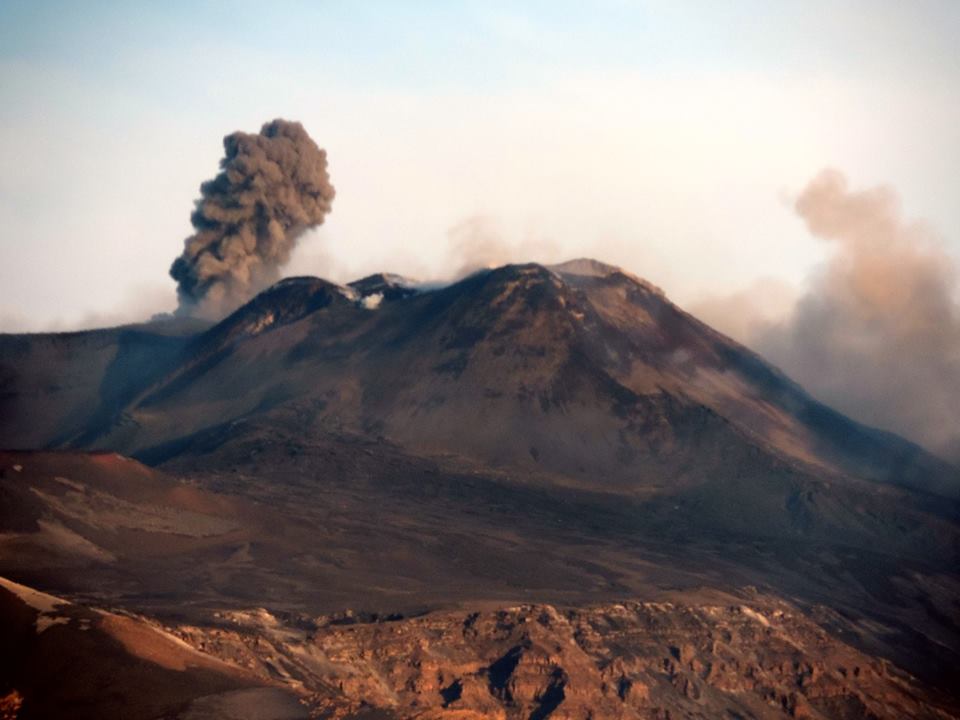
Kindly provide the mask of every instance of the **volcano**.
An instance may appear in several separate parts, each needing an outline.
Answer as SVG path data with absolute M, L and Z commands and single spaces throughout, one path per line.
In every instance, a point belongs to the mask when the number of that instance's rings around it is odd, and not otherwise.
M 697 481 L 679 468 L 767 457 L 799 469 L 852 475 L 957 500 L 958 470 L 898 437 L 859 425 L 817 402 L 761 358 L 684 313 L 652 285 L 597 261 L 581 260 L 557 266 L 510 266 L 477 274 L 445 288 L 422 293 L 389 276 L 374 276 L 343 287 L 315 278 L 285 279 L 204 333 L 173 338 L 146 327 L 45 336 L 4 337 L 3 435 L 8 446 L 109 448 L 139 457 L 167 459 L 192 437 L 230 424 L 296 412 L 298 438 L 331 431 L 386 438 L 417 454 L 452 454 L 493 467 L 510 467 L 577 481 L 599 488 L 627 490 Z
M 344 285 L 307 277 L 283 279 L 215 325 L 171 321 L 66 334 L 0 336 L 0 445 L 24 450 L 3 456 L 0 574 L 77 602 L 101 601 L 178 626 L 184 638 L 234 661 L 250 636 L 271 644 L 272 679 L 346 716 L 360 702 L 408 718 L 425 709 L 515 717 L 586 717 L 589 707 L 606 708 L 598 717 L 654 717 L 656 712 L 691 713 L 699 700 L 707 717 L 763 716 L 765 704 L 808 717 L 929 716 L 956 711 L 955 670 L 959 665 L 960 470 L 900 437 L 859 424 L 814 399 L 764 359 L 687 314 L 650 283 L 592 259 L 557 265 L 513 265 L 482 271 L 443 287 L 428 287 L 385 273 Z M 720 663 L 702 633 L 752 638 L 740 621 L 749 610 L 800 649 L 776 662 L 812 662 L 804 642 L 832 648 L 816 656 L 833 689 L 778 674 L 765 700 L 761 686 L 725 688 L 702 663 Z M 303 647 L 355 641 L 326 629 L 356 625 L 386 655 L 374 670 L 344 650 L 350 678 L 390 671 L 403 683 L 335 682 L 328 665 L 304 662 Z M 411 648 L 428 635 L 443 685 L 413 692 Z M 865 662 L 890 662 L 900 675 L 841 676 L 831 663 L 852 653 Z M 652 653 L 639 628 L 656 626 L 673 668 L 654 662 L 632 669 L 623 659 Z M 485 629 L 474 645 L 435 640 L 465 624 L 474 611 Z M 401 647 L 377 633 L 386 619 L 403 625 Z M 636 627 L 621 654 L 610 627 Z M 582 654 L 567 655 L 547 646 L 568 636 Z M 536 634 L 517 630 L 522 618 L 546 617 Z M 498 628 L 494 607 L 509 607 L 510 629 Z M 210 618 L 240 617 L 230 634 Z M 667 617 L 653 621 L 657 602 L 673 603 Z M 758 692 L 758 705 L 731 697 Z

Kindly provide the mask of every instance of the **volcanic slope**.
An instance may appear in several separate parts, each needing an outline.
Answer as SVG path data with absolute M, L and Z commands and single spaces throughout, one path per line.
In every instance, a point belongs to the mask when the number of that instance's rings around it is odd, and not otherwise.
M 482 272 L 442 289 L 416 293 L 384 276 L 372 276 L 345 288 L 312 277 L 283 280 L 210 330 L 189 337 L 165 336 L 142 328 L 50 336 L 2 336 L 2 443 L 8 447 L 101 447 L 147 457 L 162 456 L 161 447 L 236 420 L 255 418 L 279 407 L 295 407 L 302 419 L 301 434 L 334 430 L 386 438 L 416 453 L 459 455 L 489 467 L 512 468 L 610 489 L 696 482 L 694 467 L 743 464 L 745 455 L 768 455 L 827 474 L 853 474 L 956 499 L 960 490 L 957 470 L 898 437 L 859 425 L 815 401 L 759 357 L 679 310 L 652 285 L 596 261 L 577 261 L 558 266 L 510 266 Z
M 244 428 L 269 426 L 273 443 L 283 436 L 293 443 L 325 442 L 333 434 L 385 440 L 413 456 L 457 458 L 466 466 L 514 475 L 530 482 L 629 496 L 680 509 L 701 528 L 765 536 L 808 534 L 827 540 L 918 555 L 957 550 L 952 533 L 960 490 L 959 471 L 898 437 L 859 425 L 815 401 L 759 357 L 682 312 L 650 284 L 596 261 L 576 261 L 559 266 L 522 265 L 481 272 L 445 288 L 416 293 L 390 276 L 374 276 L 345 287 L 314 278 L 285 279 L 209 330 L 189 337 L 150 336 L 143 330 L 49 338 L 4 337 L 3 398 L 5 444 L 64 445 L 118 450 L 153 463 L 173 462 L 185 451 L 242 439 Z M 63 343 L 51 377 L 29 344 Z
M 344 287 L 315 278 L 290 278 L 273 286 L 215 326 L 192 335 L 151 332 L 149 326 L 56 336 L 6 336 L 1 339 L 3 444 L 108 448 L 185 472 L 220 472 L 250 464 L 255 452 L 283 449 L 273 466 L 315 476 L 323 465 L 315 449 L 374 443 L 372 453 L 405 458 L 401 465 L 433 464 L 440 474 L 496 476 L 503 487 L 547 488 L 555 500 L 561 487 L 606 507 L 636 507 L 626 522 L 628 533 L 678 542 L 769 540 L 832 544 L 948 566 L 958 558 L 958 470 L 903 439 L 857 424 L 815 401 L 762 359 L 684 313 L 651 284 L 596 261 L 582 260 L 551 267 L 530 264 L 480 272 L 445 288 L 416 292 L 393 275 L 373 276 Z M 261 466 L 260 481 L 274 470 Z M 390 475 L 380 467 L 371 477 Z

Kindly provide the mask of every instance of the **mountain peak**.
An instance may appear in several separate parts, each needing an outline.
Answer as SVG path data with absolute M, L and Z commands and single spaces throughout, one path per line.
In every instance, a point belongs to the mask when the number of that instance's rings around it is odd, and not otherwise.
M 353 302 L 359 299 L 356 290 L 335 284 L 317 277 L 307 276 L 298 276 L 283 279 L 264 290 L 213 328 L 211 332 L 233 336 L 239 335 L 254 336 L 274 327 L 292 323 L 332 303 L 341 302 Z
M 417 282 L 403 276 L 391 273 L 379 272 L 348 283 L 348 287 L 353 289 L 359 293 L 361 300 L 372 299 L 366 302 L 367 305 L 376 304 L 383 300 L 391 301 L 404 298 L 418 293 Z
M 584 257 L 572 259 L 561 263 L 545 266 L 559 274 L 579 275 L 593 277 L 604 277 L 616 273 L 623 273 L 624 271 L 619 267 L 601 262 L 594 259 Z
M 620 267 L 589 258 L 577 258 L 565 262 L 546 266 L 547 268 L 569 280 L 623 278 L 629 280 L 633 283 L 654 294 L 665 298 L 665 294 L 662 289 L 652 283 L 629 272 Z

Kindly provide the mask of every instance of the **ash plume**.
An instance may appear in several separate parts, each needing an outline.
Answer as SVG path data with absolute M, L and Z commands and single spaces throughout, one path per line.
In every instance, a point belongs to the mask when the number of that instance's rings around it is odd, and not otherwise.
M 179 313 L 217 318 L 236 308 L 278 278 L 280 268 L 287 262 L 298 239 L 307 229 L 320 225 L 331 208 L 335 193 L 328 176 L 326 154 L 309 136 L 300 123 L 277 119 L 264 125 L 258 134 L 234 132 L 223 139 L 225 152 L 218 176 L 201 184 L 201 196 L 190 219 L 196 232 L 185 240 L 183 253 L 172 265 L 170 274 L 178 283 Z
M 862 421 L 900 433 L 955 461 L 960 460 L 960 319 L 958 268 L 935 234 L 921 224 L 903 221 L 896 192 L 884 186 L 855 192 L 841 173 L 828 169 L 811 181 L 795 202 L 795 210 L 814 235 L 835 245 L 835 254 L 816 275 L 785 321 L 756 330 L 748 341 L 824 401 Z

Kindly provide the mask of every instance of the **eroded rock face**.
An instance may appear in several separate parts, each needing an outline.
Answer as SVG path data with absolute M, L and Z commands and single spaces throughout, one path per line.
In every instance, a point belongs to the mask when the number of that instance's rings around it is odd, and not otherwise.
M 687 605 L 631 602 L 564 611 L 549 605 L 528 605 L 475 612 L 442 612 L 398 621 L 345 623 L 351 618 L 321 618 L 299 629 L 264 612 L 228 616 L 217 628 L 181 628 L 182 637 L 203 649 L 295 686 L 312 699 L 317 717 L 345 718 L 378 709 L 398 718 L 491 718 L 541 720 L 620 718 L 949 718 L 952 710 L 922 701 L 914 680 L 885 661 L 874 659 L 836 640 L 789 604 L 765 598 L 753 605 Z

